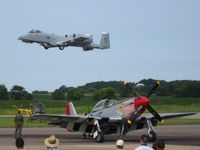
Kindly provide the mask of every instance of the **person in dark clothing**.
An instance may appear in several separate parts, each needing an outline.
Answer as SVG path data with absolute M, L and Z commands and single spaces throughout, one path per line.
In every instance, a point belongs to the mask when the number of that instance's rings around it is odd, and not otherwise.
M 164 150 L 165 148 L 165 142 L 160 140 L 156 142 L 157 148 L 156 150 Z
M 16 138 L 16 144 L 15 142 L 17 149 L 18 150 L 25 150 L 24 147 L 24 142 L 23 138 Z
M 19 110 L 17 115 L 16 113 L 15 120 L 15 129 L 16 127 L 15 132 L 15 138 L 20 138 L 21 137 L 22 129 L 24 124 L 24 120 L 23 116 Z

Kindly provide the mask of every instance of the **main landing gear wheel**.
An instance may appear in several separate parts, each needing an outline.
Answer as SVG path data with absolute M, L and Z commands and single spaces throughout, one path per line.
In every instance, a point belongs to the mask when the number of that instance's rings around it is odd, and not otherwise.
M 59 49 L 62 50 L 64 49 L 64 46 L 59 46 Z
M 156 133 L 154 131 L 150 131 L 148 134 L 149 137 L 149 141 L 154 142 L 156 141 L 157 137 Z
M 98 134 L 96 138 L 96 142 L 103 143 L 104 139 L 104 134 L 102 132 L 98 132 Z
M 47 46 L 43 46 L 45 47 L 43 48 L 47 50 L 49 48 Z

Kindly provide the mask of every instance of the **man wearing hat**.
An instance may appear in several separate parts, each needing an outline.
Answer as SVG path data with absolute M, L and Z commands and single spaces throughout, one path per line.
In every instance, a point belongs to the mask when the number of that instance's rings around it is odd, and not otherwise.
M 47 148 L 47 150 L 58 150 L 59 142 L 59 140 L 53 135 L 49 136 L 51 137 L 45 139 L 44 142 Z
M 124 141 L 122 139 L 118 139 L 116 142 L 116 146 L 117 150 L 122 150 L 124 147 Z
M 153 150 L 151 147 L 147 146 L 148 140 L 149 139 L 147 135 L 145 134 L 143 134 L 140 139 L 140 144 L 142 144 L 135 149 L 136 150 Z

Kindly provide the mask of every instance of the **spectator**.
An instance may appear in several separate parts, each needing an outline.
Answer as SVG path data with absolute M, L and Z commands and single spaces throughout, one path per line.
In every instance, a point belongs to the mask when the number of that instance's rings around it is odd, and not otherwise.
M 142 144 L 135 149 L 136 150 L 153 150 L 151 147 L 147 146 L 148 140 L 149 139 L 147 135 L 143 134 L 145 135 L 142 135 L 140 139 L 140 144 Z
M 118 139 L 116 142 L 116 146 L 117 150 L 122 150 L 124 147 L 124 141 L 122 139 Z
M 160 140 L 161 141 L 157 141 L 156 143 L 157 149 L 155 150 L 164 150 L 165 148 L 165 142 Z
M 58 150 L 59 142 L 59 140 L 53 135 L 49 136 L 51 137 L 45 139 L 44 142 L 47 148 L 47 150 Z
M 156 142 L 152 144 L 152 146 L 153 150 L 157 150 L 157 143 Z
M 23 138 L 19 137 L 21 138 L 16 138 L 16 144 L 15 142 L 17 149 L 18 150 L 25 150 L 24 147 L 24 142 Z
M 15 138 L 17 138 L 21 137 L 22 129 L 24 124 L 24 120 L 23 116 L 19 110 L 18 109 L 18 114 L 16 114 L 15 119 L 15 129 L 16 127 L 15 132 Z

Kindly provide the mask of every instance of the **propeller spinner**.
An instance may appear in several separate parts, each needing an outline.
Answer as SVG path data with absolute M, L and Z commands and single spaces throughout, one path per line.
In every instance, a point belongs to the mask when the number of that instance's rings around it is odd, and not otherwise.
M 161 116 L 154 110 L 156 109 L 153 109 L 151 105 L 148 103 L 146 107 L 150 113 L 154 116 L 155 116 L 155 118 L 159 120 L 161 122 L 163 122 L 163 120 Z M 155 91 L 159 86 L 160 85 L 160 81 L 157 81 L 153 88 L 151 89 L 147 96 L 148 100 L 150 97 Z M 132 87 L 128 82 L 124 82 L 124 85 L 128 87 L 131 91 L 132 92 L 138 96 L 136 97 L 140 97 L 139 98 L 141 97 L 137 95 L 139 94 L 136 94 Z

